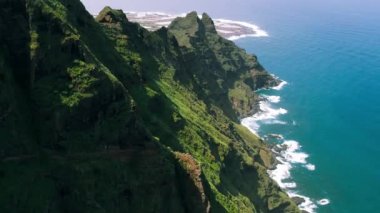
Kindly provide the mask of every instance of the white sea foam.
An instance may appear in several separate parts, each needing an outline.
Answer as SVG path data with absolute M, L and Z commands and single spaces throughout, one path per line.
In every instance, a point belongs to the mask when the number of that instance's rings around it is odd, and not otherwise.
M 249 117 L 245 118 L 241 120 L 241 124 L 246 127 L 254 134 L 258 136 L 259 136 L 257 132 L 260 126 L 257 122 L 253 117 Z
M 287 123 L 287 122 L 279 120 L 266 120 L 268 121 L 263 121 L 263 123 L 268 124 L 273 124 L 286 125 Z
M 285 186 L 282 188 L 291 189 L 298 187 L 296 186 L 298 185 L 294 182 L 283 182 L 283 186 Z
M 301 195 L 298 194 L 294 192 L 288 192 L 289 196 L 292 197 L 299 197 L 304 199 L 305 201 L 298 206 L 300 209 L 306 211 L 310 213 L 315 213 L 315 209 L 319 208 L 318 207 L 311 199 L 311 198 Z
M 273 180 L 277 182 L 279 186 L 287 191 L 290 197 L 301 197 L 305 201 L 299 204 L 299 208 L 308 212 L 313 213 L 318 207 L 314 201 L 310 198 L 302 195 L 296 194 L 295 190 L 298 185 L 291 179 L 291 171 L 294 165 L 299 164 L 311 171 L 315 171 L 315 165 L 308 163 L 307 160 L 309 156 L 307 153 L 301 151 L 301 145 L 296 140 L 285 140 L 281 134 L 280 137 L 276 137 L 278 134 L 270 134 L 266 137 L 275 137 L 277 140 L 283 142 L 271 150 L 276 154 L 277 164 L 273 170 L 268 170 L 268 174 Z M 280 96 L 269 95 L 262 95 L 263 99 L 259 104 L 260 108 L 259 112 L 250 117 L 242 119 L 241 123 L 245 126 L 252 132 L 257 135 L 260 128 L 260 124 L 287 124 L 287 123 L 278 119 L 278 117 L 287 113 L 287 110 L 282 108 L 274 108 L 271 104 L 278 104 L 281 100 Z M 286 81 L 283 81 L 277 86 L 270 89 L 281 90 L 287 83 Z M 318 203 L 320 205 L 326 204 L 326 200 L 321 199 Z M 291 121 L 293 126 L 297 125 L 295 121 Z
M 258 131 L 260 127 L 260 123 L 271 124 L 280 124 L 284 125 L 287 124 L 286 122 L 276 119 L 278 116 L 283 115 L 287 113 L 287 110 L 282 108 L 277 108 L 277 109 L 272 107 L 271 103 L 279 103 L 282 97 L 278 96 L 272 96 L 262 95 L 263 98 L 264 96 L 264 100 L 260 101 L 259 105 L 260 109 L 260 111 L 253 115 L 253 116 L 245 118 L 241 120 L 242 125 L 246 126 L 251 132 L 257 135 L 258 135 Z
M 317 202 L 319 205 L 325 206 L 323 205 L 327 205 L 331 202 L 327 199 L 325 198 L 320 200 Z
M 127 14 L 133 14 L 137 16 L 138 17 L 144 17 L 150 15 L 159 15 L 164 16 L 168 15 L 168 14 L 161 12 L 156 11 L 140 12 L 132 11 L 128 11 Z
M 295 188 L 296 184 L 292 182 L 284 182 L 291 178 L 290 171 L 293 167 L 292 168 L 292 164 L 306 164 L 306 160 L 308 156 L 307 153 L 299 152 L 300 146 L 298 142 L 293 140 L 286 140 L 281 144 L 277 145 L 277 149 L 273 149 L 278 155 L 276 158 L 278 162 L 275 169 L 268 171 L 269 175 L 278 183 L 281 188 L 289 189 L 290 188 Z M 280 149 L 280 152 L 275 151 Z
M 285 180 L 291 178 L 290 171 L 292 167 L 292 166 L 290 163 L 283 161 L 283 159 L 279 157 L 276 158 L 280 163 L 277 164 L 275 169 L 273 170 L 269 170 L 268 172 L 271 178 L 276 181 L 281 188 L 294 188 L 296 187 L 296 183 L 292 182 L 285 182 Z
M 316 169 L 315 165 L 308 163 L 310 164 L 306 164 L 305 167 L 310 171 L 314 171 Z
M 231 36 L 227 38 L 228 40 L 235 41 L 243 38 L 252 37 L 265 37 L 269 36 L 266 34 L 262 34 L 256 33 L 254 34 L 245 34 L 237 36 Z
M 287 84 L 289 84 L 285 81 L 282 81 L 279 85 L 271 88 L 272 89 L 276 90 L 280 90 Z
M 282 108 L 274 109 L 269 103 L 265 101 L 261 101 L 260 104 L 260 109 L 261 111 L 251 116 L 255 118 L 255 120 L 264 120 L 275 119 L 280 115 L 286 114 L 287 112 L 287 110 Z
M 301 164 L 309 170 L 314 171 L 316 166 L 307 162 L 308 154 L 300 151 L 301 147 L 297 141 L 293 140 L 284 140 L 282 144 L 277 145 L 277 147 L 273 149 L 273 152 L 277 154 L 276 160 L 279 161 L 274 170 L 267 170 L 270 177 L 277 182 L 279 186 L 287 191 L 290 197 L 300 197 L 304 199 L 303 203 L 299 204 L 299 208 L 306 211 L 310 213 L 314 213 L 316 208 L 319 207 L 313 202 L 311 198 L 302 195 L 296 194 L 293 190 L 298 186 L 295 182 L 291 180 L 291 170 L 294 164 Z M 318 202 L 319 205 L 328 205 L 328 200 L 323 199 Z
M 263 30 L 258 26 L 247 22 L 237 21 L 230 20 L 224 19 L 215 19 L 214 21 L 216 26 L 218 27 L 222 27 L 224 24 L 226 27 L 230 27 L 231 25 L 235 26 L 238 25 L 243 26 L 247 28 L 252 30 L 255 33 L 241 35 L 237 36 L 232 36 L 227 39 L 234 40 L 235 40 L 246 37 L 267 37 L 269 36 L 267 32 Z
M 279 109 L 272 108 L 271 104 L 267 101 L 265 101 L 265 100 L 260 102 L 259 107 L 260 105 L 260 112 L 257 113 L 250 117 L 245 118 L 241 120 L 242 125 L 246 126 L 251 132 L 257 135 L 258 135 L 258 131 L 260 127 L 260 123 L 274 123 L 283 124 L 285 123 L 281 121 L 276 119 L 279 115 L 287 114 L 287 110 L 282 108 L 277 108 Z
M 281 147 L 283 150 L 281 153 L 287 162 L 294 163 L 306 164 L 307 163 L 306 160 L 308 158 L 308 154 L 301 152 L 299 152 L 300 147 L 301 147 L 297 141 L 291 140 L 286 140 L 281 146 Z
M 311 170 L 315 170 L 315 166 L 311 164 L 307 163 L 308 154 L 300 151 L 301 147 L 297 141 L 293 140 L 286 140 L 281 144 L 277 145 L 277 147 L 272 150 L 278 155 L 276 158 L 278 162 L 274 170 L 267 170 L 270 177 L 277 182 L 279 186 L 287 191 L 290 197 L 300 197 L 305 200 L 299 206 L 300 209 L 306 211 L 310 213 L 314 213 L 317 206 L 310 198 L 302 195 L 297 194 L 293 191 L 297 186 L 295 182 L 291 181 L 291 174 L 290 172 L 293 167 L 293 164 L 300 164 L 304 165 L 307 169 Z M 320 205 L 326 203 L 326 201 L 319 200 L 322 201 Z
M 281 97 L 279 96 L 272 96 L 264 95 L 262 96 L 270 102 L 273 103 L 279 103 L 281 99 Z
M 219 29 L 218 32 L 226 34 L 230 34 L 234 32 L 230 30 L 227 30 Z

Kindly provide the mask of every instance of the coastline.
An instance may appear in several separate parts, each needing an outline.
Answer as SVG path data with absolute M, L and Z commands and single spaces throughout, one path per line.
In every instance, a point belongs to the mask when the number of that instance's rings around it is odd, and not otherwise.
M 264 88 L 254 91 L 261 97 L 257 100 L 258 110 L 250 116 L 245 118 L 241 119 L 241 124 L 250 130 L 254 134 L 262 139 L 269 147 L 275 160 L 273 165 L 266 171 L 269 175 L 289 196 L 297 205 L 302 212 L 309 213 L 315 213 L 318 206 L 329 205 L 329 200 L 325 198 L 318 200 L 313 199 L 302 194 L 299 194 L 297 190 L 297 183 L 292 179 L 291 172 L 295 165 L 300 165 L 311 172 L 315 170 L 315 166 L 306 160 L 310 156 L 306 153 L 301 151 L 301 146 L 298 141 L 286 139 L 283 135 L 273 133 L 259 134 L 260 125 L 296 125 L 295 121 L 290 124 L 279 119 L 280 116 L 289 113 L 286 109 L 282 108 L 277 105 L 281 101 L 281 97 L 276 95 L 271 95 L 261 94 L 268 90 L 277 91 L 281 91 L 288 83 L 280 79 L 280 83 L 276 86 L 268 88 Z M 279 79 L 275 76 L 276 79 Z

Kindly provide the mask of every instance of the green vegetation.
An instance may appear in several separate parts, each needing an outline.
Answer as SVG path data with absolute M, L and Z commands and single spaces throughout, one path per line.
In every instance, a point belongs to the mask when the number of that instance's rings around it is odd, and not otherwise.
M 261 140 L 237 123 L 239 118 L 255 111 L 256 96 L 254 90 L 279 83 L 269 75 L 253 56 L 217 35 L 213 22 L 205 13 L 201 20 L 194 11 L 184 18 L 177 18 L 168 29 L 163 28 L 155 32 L 149 32 L 137 24 L 129 22 L 123 12 L 106 7 L 95 20 L 78 0 L 8 0 L 0 2 L 0 31 L 5 33 L 0 35 L 0 185 L 3 190 L 0 196 L 0 212 L 123 212 L 298 212 L 297 207 L 269 177 L 266 171 L 273 163 L 271 152 Z

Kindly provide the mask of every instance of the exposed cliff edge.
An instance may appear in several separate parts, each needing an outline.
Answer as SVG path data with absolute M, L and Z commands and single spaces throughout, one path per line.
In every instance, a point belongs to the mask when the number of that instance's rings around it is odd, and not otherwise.
M 0 94 L 0 184 L 2 190 L 0 197 L 0 212 L 7 212 L 189 212 L 298 212 L 296 205 L 269 177 L 266 171 L 273 161 L 270 151 L 263 142 L 237 123 L 239 117 L 252 113 L 257 97 L 254 93 L 256 89 L 276 85 L 278 81 L 269 75 L 253 56 L 217 35 L 211 18 L 204 14 L 201 20 L 194 12 L 183 18 L 176 19 L 169 27 L 151 33 L 136 23 L 130 23 L 123 12 L 106 7 L 95 20 L 78 0 L 1 0 L 0 5 Z

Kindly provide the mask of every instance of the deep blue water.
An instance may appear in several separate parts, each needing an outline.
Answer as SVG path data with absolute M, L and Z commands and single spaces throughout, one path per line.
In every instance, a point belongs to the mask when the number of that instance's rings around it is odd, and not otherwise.
M 262 125 L 259 131 L 260 135 L 271 133 L 283 134 L 286 139 L 299 141 L 302 151 L 309 154 L 308 162 L 316 166 L 315 171 L 310 171 L 301 166 L 296 166 L 291 172 L 293 180 L 297 183 L 296 191 L 315 200 L 327 197 L 331 203 L 325 206 L 319 206 L 316 212 L 353 212 L 380 212 L 380 8 L 375 2 L 369 6 L 358 3 L 330 8 L 326 6 L 304 5 L 296 5 L 291 9 L 285 4 L 270 7 L 271 0 L 268 5 L 253 9 L 251 14 L 247 11 L 240 13 L 245 20 L 251 20 L 269 33 L 269 38 L 247 38 L 236 41 L 238 45 L 257 55 L 265 68 L 289 83 L 280 91 L 267 91 L 263 93 L 281 96 L 281 103 L 273 104 L 274 108 L 284 107 L 289 112 L 277 118 L 288 123 L 284 125 Z

